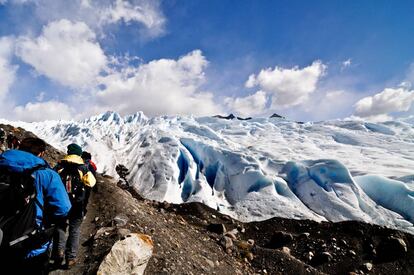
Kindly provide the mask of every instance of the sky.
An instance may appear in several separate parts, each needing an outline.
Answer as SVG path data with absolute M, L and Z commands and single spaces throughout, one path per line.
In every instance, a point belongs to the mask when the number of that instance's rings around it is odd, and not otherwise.
M 142 110 L 147 116 L 170 115 L 190 115 L 198 116 L 233 113 L 243 117 L 268 116 L 275 113 L 300 121 L 313 121 L 350 118 L 376 121 L 414 119 L 414 16 L 414 5 L 413 1 L 357 0 L 342 1 L 270 0 L 193 0 L 189 1 L 167 0 L 72 0 L 0 0 L 0 117 L 12 120 L 36 121 L 66 119 L 80 119 L 108 111 L 114 111 L 126 116 Z

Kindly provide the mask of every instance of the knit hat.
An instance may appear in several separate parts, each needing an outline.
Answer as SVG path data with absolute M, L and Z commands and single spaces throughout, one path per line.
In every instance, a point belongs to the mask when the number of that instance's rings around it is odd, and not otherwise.
M 69 155 L 73 155 L 71 154 L 81 156 L 82 154 L 82 148 L 78 145 L 74 143 L 73 143 L 67 146 L 67 154 Z

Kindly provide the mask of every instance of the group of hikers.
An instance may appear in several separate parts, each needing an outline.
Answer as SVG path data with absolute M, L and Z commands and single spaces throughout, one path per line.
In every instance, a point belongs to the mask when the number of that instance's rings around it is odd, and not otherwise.
M 83 151 L 81 147 L 74 143 L 67 146 L 67 155 L 52 169 L 43 157 L 46 150 L 46 143 L 42 139 L 30 137 L 22 140 L 18 146 L 5 151 L 0 155 L 0 265 L 3 271 L 10 270 L 10 274 L 47 274 L 51 268 L 50 263 L 56 268 L 65 268 L 69 269 L 75 265 L 80 241 L 80 227 L 85 215 L 90 193 L 96 182 L 96 166 L 91 160 L 91 154 Z
M 20 144 L 20 140 L 10 131 L 7 135 L 6 132 L 3 128 L 0 128 L 0 154 L 8 149 L 15 149 L 19 147 Z

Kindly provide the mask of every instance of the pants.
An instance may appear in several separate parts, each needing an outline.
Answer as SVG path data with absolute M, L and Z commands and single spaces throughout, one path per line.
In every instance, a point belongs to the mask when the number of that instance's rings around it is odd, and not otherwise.
M 65 256 L 66 260 L 73 260 L 76 258 L 79 247 L 80 237 L 80 229 L 83 217 L 77 217 L 75 218 L 71 217 L 67 220 L 69 221 L 68 237 L 66 240 L 66 226 L 61 225 L 57 227 L 54 238 L 54 244 L 53 253 L 55 258 L 64 251 Z

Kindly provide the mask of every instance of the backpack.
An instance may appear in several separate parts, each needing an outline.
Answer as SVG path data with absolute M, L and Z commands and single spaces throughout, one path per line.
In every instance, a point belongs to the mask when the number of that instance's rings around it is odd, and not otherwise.
M 13 172 L 4 167 L 0 171 L 0 233 L 1 237 L 0 244 L 0 250 L 27 252 L 37 247 L 41 241 L 36 235 L 41 231 L 36 222 L 36 204 L 43 210 L 43 206 L 38 202 L 34 176 L 32 175 L 35 171 L 46 167 L 44 164 L 36 167 L 19 172 Z
M 63 166 L 58 171 L 66 190 L 68 194 L 73 207 L 75 207 L 82 204 L 85 199 L 86 191 L 85 186 L 81 178 L 81 172 L 83 175 L 82 167 L 81 165 L 67 162 L 60 164 Z

